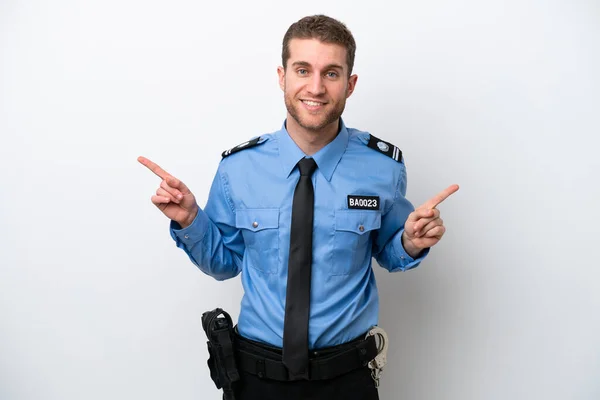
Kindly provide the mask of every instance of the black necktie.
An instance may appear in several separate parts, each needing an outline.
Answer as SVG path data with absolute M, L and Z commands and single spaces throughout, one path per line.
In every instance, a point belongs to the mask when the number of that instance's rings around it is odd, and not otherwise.
M 312 254 L 312 242 L 313 220 L 314 194 L 311 177 L 317 166 L 313 158 L 304 158 L 297 163 L 301 175 L 294 192 L 291 222 L 290 245 L 283 339 L 283 362 L 293 379 L 308 379 L 308 332 Z

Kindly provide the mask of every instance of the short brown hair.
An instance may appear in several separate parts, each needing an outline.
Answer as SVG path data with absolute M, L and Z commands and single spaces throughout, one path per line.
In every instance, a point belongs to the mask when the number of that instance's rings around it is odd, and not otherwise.
M 325 43 L 337 44 L 343 46 L 346 50 L 346 60 L 349 70 L 347 75 L 350 75 L 353 68 L 356 49 L 356 43 L 349 29 L 340 21 L 324 15 L 315 15 L 305 17 L 296 22 L 289 27 L 283 38 L 282 51 L 282 61 L 284 69 L 290 56 L 289 43 L 293 38 L 302 39 L 317 39 Z

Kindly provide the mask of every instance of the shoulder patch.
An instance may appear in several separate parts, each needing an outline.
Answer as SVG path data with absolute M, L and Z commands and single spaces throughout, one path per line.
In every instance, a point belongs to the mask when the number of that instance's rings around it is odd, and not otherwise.
M 394 145 L 388 142 L 382 140 L 370 134 L 370 138 L 367 144 L 367 146 L 384 154 L 398 162 L 402 162 L 402 153 L 400 149 Z
M 250 148 L 255 146 L 260 143 L 259 142 L 261 138 L 257 137 L 255 138 L 240 144 L 232 148 L 227 150 L 222 153 L 222 157 L 224 158 L 239 151 Z

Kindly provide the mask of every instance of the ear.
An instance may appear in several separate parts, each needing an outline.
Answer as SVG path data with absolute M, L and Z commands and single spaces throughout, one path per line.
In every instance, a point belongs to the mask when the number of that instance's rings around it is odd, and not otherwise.
M 279 85 L 282 91 L 285 91 L 285 71 L 283 67 L 279 66 L 277 69 L 277 71 L 279 79 Z
M 356 74 L 353 74 L 355 75 L 351 75 L 348 79 L 348 82 L 346 98 L 350 97 L 352 94 L 355 88 L 357 81 L 358 78 Z

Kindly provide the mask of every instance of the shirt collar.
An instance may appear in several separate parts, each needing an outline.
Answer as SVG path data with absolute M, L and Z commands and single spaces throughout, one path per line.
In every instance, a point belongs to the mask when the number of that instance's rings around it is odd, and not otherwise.
M 312 156 L 317 164 L 318 169 L 329 182 L 348 144 L 349 134 L 342 119 L 340 117 L 340 129 L 336 137 L 328 144 Z M 307 156 L 303 152 L 290 137 L 284 121 L 282 128 L 276 134 L 279 144 L 279 154 L 285 175 L 289 177 L 299 160 Z

